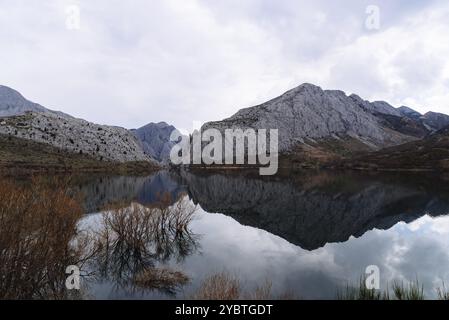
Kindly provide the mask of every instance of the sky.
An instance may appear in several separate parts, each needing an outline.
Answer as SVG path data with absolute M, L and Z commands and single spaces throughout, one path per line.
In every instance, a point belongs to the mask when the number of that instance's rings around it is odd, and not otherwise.
M 126 0 L 0 0 L 0 84 L 16 89 L 29 99 L 51 109 L 59 110 L 96 123 L 136 128 L 151 122 L 165 121 L 187 131 L 193 124 L 223 119 L 243 108 L 263 103 L 305 82 L 316 84 L 325 89 L 337 89 L 357 94 L 367 100 L 385 100 L 397 107 L 406 105 L 421 112 L 432 111 L 449 113 L 449 2 L 434 0 L 421 1 L 415 0 L 317 0 L 313 1 L 291 0 Z

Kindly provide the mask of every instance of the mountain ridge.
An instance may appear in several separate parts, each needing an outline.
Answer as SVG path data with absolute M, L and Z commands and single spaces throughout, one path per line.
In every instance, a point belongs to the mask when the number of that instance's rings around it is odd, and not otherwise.
M 337 138 L 343 136 L 356 138 L 373 149 L 379 149 L 384 146 L 400 144 L 414 139 L 413 138 L 384 128 L 376 117 L 364 107 L 364 99 L 359 101 L 339 90 L 324 90 L 317 86 L 310 84 L 303 84 L 277 97 L 257 106 L 242 109 L 230 117 L 221 121 L 211 122 L 205 124 L 201 130 L 214 127 L 220 130 L 230 127 L 238 127 L 259 129 L 264 128 L 279 129 L 279 148 L 281 152 L 288 152 L 299 143 L 307 144 L 306 140 L 318 140 L 326 138 Z
M 227 129 L 279 129 L 279 150 L 281 155 L 294 156 L 301 154 L 299 161 L 306 157 L 318 155 L 314 158 L 332 158 L 362 152 L 379 150 L 388 147 L 399 145 L 413 141 L 417 141 L 438 130 L 449 121 L 449 116 L 430 112 L 423 115 L 408 107 L 396 108 L 384 101 L 368 101 L 355 94 L 348 95 L 342 90 L 325 90 L 308 82 L 287 91 L 281 95 L 266 102 L 258 105 L 241 109 L 231 116 L 220 121 L 214 121 L 204 124 L 201 130 L 213 128 L 223 131 Z M 334 151 L 336 145 L 341 150 Z
M 435 133 L 449 125 L 449 116 L 441 113 L 429 112 L 422 114 L 406 106 L 396 108 L 384 101 L 368 101 L 355 94 L 348 95 L 342 90 L 324 90 L 320 87 L 309 83 L 304 83 L 262 104 L 241 109 L 226 119 L 205 123 L 201 129 L 215 128 L 221 131 L 228 129 L 279 129 L 279 150 L 282 157 L 297 164 L 301 162 L 313 164 L 338 160 L 342 158 L 350 158 L 360 154 L 420 141 Z M 72 117 L 61 112 L 51 110 L 28 100 L 17 91 L 5 86 L 0 86 L 0 134 L 49 144 L 65 151 L 86 154 L 99 160 L 123 162 L 132 161 L 145 161 L 169 164 L 170 151 L 175 142 L 170 141 L 170 135 L 176 128 L 163 121 L 148 124 L 137 129 L 128 130 L 122 127 L 101 125 Z
M 25 98 L 21 93 L 14 89 L 4 85 L 0 85 L 0 117 L 7 117 L 12 116 L 23 115 L 27 112 L 39 112 L 50 113 L 54 114 L 69 117 L 73 117 L 69 115 L 60 111 L 56 111 L 46 108 L 41 105 L 37 103 L 32 102 Z
M 360 155 L 353 158 L 340 161 L 331 165 L 333 167 L 339 167 L 348 169 L 367 170 L 392 171 L 444 171 L 449 169 L 449 125 L 421 139 L 412 143 L 408 143 L 383 149 L 378 151 Z
M 0 134 L 8 136 L 47 144 L 66 152 L 89 156 L 100 161 L 111 161 L 120 163 L 129 162 L 154 162 L 154 160 L 145 154 L 134 135 L 127 129 L 115 126 L 100 125 L 81 119 L 75 118 L 62 112 L 51 110 L 28 100 L 20 92 L 5 86 L 0 86 Z

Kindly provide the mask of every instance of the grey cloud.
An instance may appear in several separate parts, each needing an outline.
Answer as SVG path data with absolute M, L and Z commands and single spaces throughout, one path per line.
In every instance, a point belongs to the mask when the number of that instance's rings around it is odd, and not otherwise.
M 423 13 L 448 8 L 442 1 L 378 1 L 383 19 L 382 29 L 372 34 L 364 30 L 365 8 L 371 1 L 345 1 L 345 5 L 332 1 L 235 1 L 146 1 L 138 0 L 128 3 L 117 1 L 62 1 L 50 0 L 37 2 L 4 0 L 0 4 L 0 57 L 2 64 L 0 83 L 16 88 L 28 98 L 47 106 L 93 121 L 131 127 L 137 127 L 151 121 L 166 121 L 178 127 L 190 128 L 192 120 L 216 120 L 229 116 L 241 108 L 267 100 L 303 82 L 311 82 L 381 99 L 399 101 L 410 96 L 422 105 L 429 105 L 429 101 L 444 101 L 443 90 L 434 88 L 441 86 L 443 75 L 432 76 L 442 65 L 421 63 L 428 58 L 419 51 L 411 51 L 409 60 L 395 61 L 393 54 L 385 56 L 385 39 L 390 39 L 392 30 L 398 33 L 395 37 L 411 33 L 410 28 L 420 28 L 432 32 L 434 26 L 444 27 L 445 20 L 439 18 L 417 26 L 410 22 L 421 17 Z M 65 27 L 64 5 L 79 2 L 81 10 L 81 31 L 68 31 Z M 395 76 L 402 78 L 407 85 L 400 90 L 392 81 L 391 73 L 383 71 L 384 66 L 397 68 Z M 449 53 L 443 46 L 434 49 L 434 55 L 444 57 Z M 377 61 L 370 69 L 358 71 L 365 64 L 369 64 L 371 56 Z M 359 40 L 365 37 L 374 42 L 368 46 Z M 415 37 L 426 38 L 425 32 L 417 33 Z M 416 88 L 425 90 L 417 96 Z

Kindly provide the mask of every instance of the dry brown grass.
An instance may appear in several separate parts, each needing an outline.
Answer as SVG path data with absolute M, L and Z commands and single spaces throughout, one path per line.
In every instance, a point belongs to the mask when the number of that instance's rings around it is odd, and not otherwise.
M 167 292 L 172 293 L 176 292 L 178 289 L 185 285 L 189 282 L 189 277 L 182 272 L 177 270 L 173 270 L 167 267 L 163 267 L 159 268 L 149 268 L 142 271 L 135 275 L 133 282 L 135 286 L 140 288 L 147 289 L 149 288 Z
M 197 291 L 192 297 L 192 299 L 201 300 L 236 300 L 240 298 L 241 294 L 241 284 L 237 277 L 226 272 L 221 272 L 207 277 L 202 283 L 200 287 Z
M 190 298 L 196 300 L 237 300 L 241 299 L 250 300 L 270 300 L 274 299 L 283 300 L 291 300 L 296 298 L 291 292 L 285 292 L 278 296 L 274 295 L 272 291 L 272 282 L 267 279 L 253 290 L 244 290 L 243 286 L 237 276 L 224 271 L 219 273 L 213 274 L 205 278 L 198 289 Z
M 254 291 L 249 293 L 246 298 L 249 300 L 268 300 L 272 298 L 272 282 L 268 280 L 264 280 L 266 281 L 261 285 L 256 287 Z
M 39 298 L 54 299 L 65 298 L 67 293 L 65 289 L 65 268 L 70 265 L 80 265 L 83 261 L 83 248 L 85 244 L 80 240 L 76 246 L 70 242 L 77 234 L 77 223 L 83 214 L 82 207 L 75 197 L 68 195 L 64 188 L 51 187 L 47 184 L 34 178 L 30 186 L 22 186 L 14 182 L 2 179 L 0 183 L 0 299 L 26 299 Z

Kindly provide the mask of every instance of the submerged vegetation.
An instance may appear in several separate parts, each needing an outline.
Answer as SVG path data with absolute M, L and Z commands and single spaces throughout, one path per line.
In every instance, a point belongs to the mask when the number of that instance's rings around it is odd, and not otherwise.
M 91 269 L 100 270 L 98 277 L 114 281 L 118 287 L 130 289 L 142 288 L 150 290 L 155 289 L 163 291 L 169 294 L 174 294 L 179 287 L 188 283 L 188 277 L 180 271 L 175 271 L 165 267 L 161 267 L 157 265 L 172 258 L 180 261 L 197 249 L 197 237 L 189 230 L 188 226 L 194 215 L 196 209 L 183 197 L 173 205 L 169 205 L 171 199 L 165 194 L 158 205 L 151 207 L 147 207 L 134 203 L 130 206 L 106 210 L 102 215 L 102 220 L 99 230 L 94 233 L 93 245 L 96 253 L 91 262 Z

